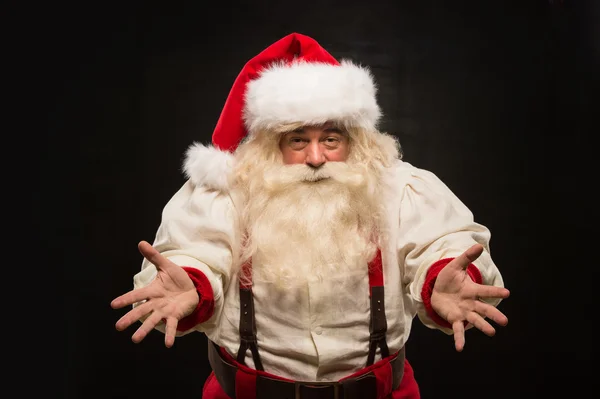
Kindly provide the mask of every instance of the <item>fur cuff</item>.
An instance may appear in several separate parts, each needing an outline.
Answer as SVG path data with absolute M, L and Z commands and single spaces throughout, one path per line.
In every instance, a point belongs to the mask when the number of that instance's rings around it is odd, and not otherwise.
M 229 188 L 228 177 L 233 166 L 233 155 L 229 152 L 220 150 L 212 146 L 208 146 L 198 143 L 194 143 L 187 150 L 183 166 L 183 170 L 187 178 L 191 180 L 195 185 L 201 185 L 226 192 Z

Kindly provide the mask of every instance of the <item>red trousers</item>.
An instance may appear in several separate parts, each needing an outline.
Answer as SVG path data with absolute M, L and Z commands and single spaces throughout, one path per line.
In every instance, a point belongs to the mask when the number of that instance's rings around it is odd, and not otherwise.
M 403 378 L 400 384 L 400 386 L 384 399 L 419 399 L 420 397 L 419 387 L 414 377 L 413 369 L 407 360 L 405 360 L 405 366 Z M 202 399 L 230 399 L 223 390 L 215 377 L 214 373 L 211 373 L 204 385 Z

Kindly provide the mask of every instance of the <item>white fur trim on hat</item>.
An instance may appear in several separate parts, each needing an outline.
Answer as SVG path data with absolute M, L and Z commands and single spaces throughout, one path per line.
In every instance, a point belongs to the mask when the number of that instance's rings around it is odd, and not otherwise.
M 253 133 L 257 129 L 270 128 L 283 123 L 301 122 L 307 124 L 320 124 L 331 120 L 342 122 L 349 126 L 375 128 L 381 113 L 376 98 L 377 89 L 370 71 L 366 68 L 343 60 L 340 65 L 334 65 L 322 63 L 310 63 L 302 61 L 289 65 L 277 63 L 263 70 L 258 78 L 248 83 L 245 100 L 244 121 L 249 131 Z
M 229 186 L 228 181 L 228 177 L 233 166 L 233 155 L 229 152 L 223 151 L 216 148 L 198 143 L 193 143 L 187 150 L 183 166 L 183 170 L 187 178 L 191 180 L 195 185 L 203 185 L 218 190 L 227 191 Z

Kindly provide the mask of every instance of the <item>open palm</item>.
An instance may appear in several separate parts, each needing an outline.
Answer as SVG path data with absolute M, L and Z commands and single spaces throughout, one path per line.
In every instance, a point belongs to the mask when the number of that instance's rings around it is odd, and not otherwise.
M 469 323 L 490 337 L 496 333 L 494 328 L 485 318 L 492 320 L 496 323 L 503 326 L 508 323 L 507 317 L 495 307 L 482 301 L 481 299 L 504 298 L 509 297 L 509 291 L 504 288 L 477 284 L 467 274 L 467 267 L 480 256 L 483 250 L 482 246 L 478 244 L 470 248 L 443 268 L 438 275 L 431 296 L 431 304 L 435 312 L 450 323 L 454 332 L 455 347 L 458 352 L 463 350 L 465 342 L 465 322 Z
M 195 286 L 185 270 L 164 257 L 146 241 L 139 242 L 138 248 L 142 255 L 157 267 L 157 275 L 154 281 L 145 287 L 130 291 L 114 299 L 110 305 L 115 309 L 123 308 L 145 300 L 145 302 L 136 306 L 117 321 L 116 326 L 117 330 L 122 331 L 130 326 L 138 320 L 143 320 L 142 324 L 132 336 L 132 340 L 137 343 L 143 340 L 160 322 L 164 321 L 166 326 L 165 335 L 165 345 L 170 348 L 174 343 L 178 322 L 185 317 L 193 312 L 199 302 L 199 297 Z

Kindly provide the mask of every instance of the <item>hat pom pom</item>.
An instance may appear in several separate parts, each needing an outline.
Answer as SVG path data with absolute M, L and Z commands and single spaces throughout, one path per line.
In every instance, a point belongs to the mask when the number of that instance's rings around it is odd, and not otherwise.
M 183 166 L 183 170 L 187 178 L 191 180 L 193 184 L 205 186 L 222 191 L 229 190 L 228 177 L 233 166 L 233 155 L 229 152 L 218 149 L 212 146 L 208 146 L 198 143 L 193 143 L 187 150 Z

